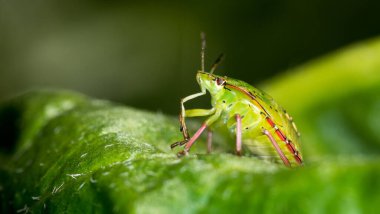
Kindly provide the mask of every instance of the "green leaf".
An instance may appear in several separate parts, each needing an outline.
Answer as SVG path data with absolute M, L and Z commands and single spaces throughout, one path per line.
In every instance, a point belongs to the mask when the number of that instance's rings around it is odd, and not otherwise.
M 206 155 L 204 141 L 197 142 L 190 156 L 178 159 L 175 151 L 171 151 L 169 145 L 182 138 L 176 118 L 149 112 L 90 98 L 73 92 L 48 90 L 30 92 L 3 103 L 0 108 L 0 182 L 1 212 L 102 213 L 295 213 L 356 213 L 360 212 L 373 213 L 378 210 L 377 204 L 380 200 L 380 180 L 379 135 L 376 131 L 379 126 L 380 60 L 380 40 L 375 40 L 354 46 L 310 63 L 266 84 L 264 88 L 292 113 L 302 134 L 304 154 L 307 163 L 302 168 L 290 169 L 251 157 L 239 157 L 225 152 L 232 143 L 210 155 Z M 191 123 L 192 131 L 200 124 Z

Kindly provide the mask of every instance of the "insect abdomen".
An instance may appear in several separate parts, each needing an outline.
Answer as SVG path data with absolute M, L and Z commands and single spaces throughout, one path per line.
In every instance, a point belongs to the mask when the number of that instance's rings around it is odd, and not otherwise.
M 248 149 L 249 152 L 262 158 L 277 162 L 281 162 L 283 161 L 270 140 L 263 132 L 263 130 L 267 130 L 276 142 L 282 152 L 291 165 L 298 165 L 302 163 L 302 160 L 299 152 L 290 138 L 297 137 L 285 132 L 287 127 L 288 121 L 281 115 L 282 111 L 277 111 L 276 117 L 279 123 L 277 125 L 274 120 L 269 117 L 263 110 L 263 105 L 257 106 L 249 100 L 240 98 L 236 98 L 236 93 L 235 95 L 236 100 L 228 100 L 233 102 L 229 103 L 223 102 L 226 107 L 221 118 L 223 122 L 227 127 L 232 136 L 236 136 L 236 122 L 235 115 L 238 114 L 241 116 L 241 126 L 242 140 L 244 147 Z

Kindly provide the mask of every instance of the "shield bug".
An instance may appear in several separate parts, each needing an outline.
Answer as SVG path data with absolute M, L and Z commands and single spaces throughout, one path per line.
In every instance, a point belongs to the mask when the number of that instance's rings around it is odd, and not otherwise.
M 252 154 L 261 158 L 281 163 L 289 167 L 303 164 L 303 159 L 300 151 L 299 140 L 299 134 L 291 116 L 267 94 L 245 82 L 228 77 L 224 77 L 213 74 L 219 62 L 221 61 L 222 56 L 221 54 L 211 68 L 209 72 L 205 72 L 204 65 L 204 59 L 206 43 L 204 33 L 201 33 L 202 46 L 201 53 L 201 61 L 202 69 L 197 72 L 196 79 L 201 89 L 201 92 L 187 96 L 181 100 L 181 111 L 179 117 L 180 127 L 184 140 L 172 144 L 171 148 L 178 146 L 184 146 L 184 150 L 178 153 L 178 156 L 187 155 L 191 147 L 205 129 L 207 128 L 209 132 L 208 137 L 208 152 L 211 151 L 212 130 L 216 127 L 225 126 L 232 136 L 236 137 L 236 155 L 242 155 L 242 144 Z M 212 109 L 185 109 L 184 103 L 199 96 L 205 95 L 207 90 L 211 96 Z M 198 117 L 201 116 L 208 116 L 201 126 L 191 138 L 186 125 L 185 118 L 190 117 Z

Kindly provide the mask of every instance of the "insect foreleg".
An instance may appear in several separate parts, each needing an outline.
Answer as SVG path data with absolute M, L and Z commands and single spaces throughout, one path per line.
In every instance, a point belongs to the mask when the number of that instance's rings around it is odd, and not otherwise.
M 193 144 L 194 144 L 195 140 L 199 138 L 199 137 L 206 127 L 208 127 L 214 123 L 220 116 L 222 111 L 220 110 L 218 111 L 216 111 L 214 115 L 210 116 L 202 125 L 200 129 L 192 136 L 186 144 L 183 152 L 180 152 L 179 155 L 186 154 L 187 154 Z
M 177 142 L 171 145 L 171 148 L 173 148 L 177 146 L 180 146 L 187 143 L 189 140 L 189 138 L 186 126 L 184 119 L 186 117 L 194 117 L 203 116 L 207 116 L 211 115 L 215 113 L 215 108 L 211 108 L 213 109 L 194 109 L 186 110 L 185 113 L 185 117 L 181 117 L 182 113 L 180 116 L 181 128 L 181 130 L 184 136 L 184 140 L 179 142 Z M 182 124 L 183 122 L 183 126 Z
M 178 153 L 178 157 L 179 156 L 187 155 L 191 147 L 194 143 L 199 137 L 205 129 L 207 127 L 208 127 L 214 123 L 220 116 L 222 111 L 220 110 L 218 111 L 216 111 L 215 114 L 214 114 L 207 119 L 197 131 L 186 143 L 184 150 Z
M 184 105 L 184 103 L 190 100 L 195 98 L 206 94 L 206 90 L 202 88 L 202 91 L 198 93 L 190 95 L 182 99 L 181 100 L 181 112 L 179 116 L 180 125 L 180 129 L 183 135 L 184 139 L 184 141 L 187 141 L 189 138 L 189 136 L 185 121 L 186 113 Z

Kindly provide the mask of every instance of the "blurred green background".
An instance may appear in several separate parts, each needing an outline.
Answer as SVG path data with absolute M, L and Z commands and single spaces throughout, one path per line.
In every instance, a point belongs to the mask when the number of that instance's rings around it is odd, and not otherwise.
M 207 34 L 206 68 L 210 66 L 220 52 L 226 53 L 226 58 L 217 73 L 241 79 L 256 85 L 283 71 L 351 43 L 379 35 L 380 31 L 380 1 L 362 1 L 348 0 L 276 1 L 272 0 L 248 1 L 76 1 L 37 0 L 32 2 L 23 0 L 3 1 L 0 5 L 0 100 L 31 88 L 42 87 L 55 87 L 71 89 L 93 96 L 120 102 L 140 108 L 163 112 L 167 114 L 177 114 L 180 98 L 198 90 L 194 75 L 200 64 L 199 54 L 200 48 L 199 33 L 204 30 Z
M 107 213 L 110 207 L 122 204 L 127 212 L 136 208 L 160 207 L 177 211 L 193 202 L 195 211 L 212 210 L 207 201 L 223 212 L 240 210 L 251 213 L 249 208 L 258 212 L 284 211 L 326 213 L 377 213 L 380 197 L 379 169 L 380 165 L 380 1 L 300 1 L 161 1 L 45 1 L 2 1 L 0 3 L 0 101 L 31 88 L 66 88 L 99 98 L 119 102 L 126 105 L 107 104 L 64 91 L 32 92 L 0 106 L 0 139 L 3 139 L 0 157 L 0 196 L 11 201 L 4 210 L 22 210 L 25 203 L 38 210 L 46 205 L 54 211 L 68 207 L 92 209 L 92 196 Z M 199 91 L 194 75 L 200 67 L 200 35 L 201 30 L 207 33 L 206 68 L 210 66 L 222 51 L 227 56 L 216 73 L 243 80 L 265 90 L 290 112 L 300 130 L 305 166 L 296 170 L 280 169 L 276 172 L 262 172 L 259 168 L 272 170 L 265 163 L 250 157 L 239 158 L 222 152 L 190 159 L 177 159 L 169 147 L 171 143 L 181 138 L 176 117 L 166 116 L 178 114 L 180 98 Z M 115 164 L 126 159 L 133 162 L 139 170 L 124 168 Z M 199 107 L 209 106 L 209 98 L 205 97 L 188 104 Z M 192 149 L 193 154 L 204 154 L 204 143 L 200 142 Z M 54 195 L 51 190 L 66 182 L 61 195 Z M 164 113 L 153 114 L 125 107 L 125 105 Z M 104 166 L 114 175 L 101 180 Z M 131 173 L 131 183 L 125 183 L 124 173 Z M 184 182 L 183 189 L 172 188 L 178 181 Z M 93 184 L 92 177 L 98 175 L 99 183 Z M 230 141 L 216 136 L 215 142 Z M 198 126 L 196 122 L 189 127 L 193 132 Z M 110 182 L 117 182 L 118 193 Z M 79 179 L 71 178 L 78 173 L 82 173 Z M 88 158 L 82 159 L 84 152 L 89 153 Z M 46 149 L 52 151 L 51 156 L 45 154 Z M 111 142 L 121 146 L 108 147 Z M 32 198 L 41 195 L 41 201 Z M 213 200 L 213 196 L 226 196 Z M 149 173 L 147 179 L 139 179 Z M 128 138 L 113 138 L 120 135 Z

